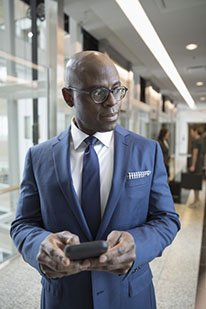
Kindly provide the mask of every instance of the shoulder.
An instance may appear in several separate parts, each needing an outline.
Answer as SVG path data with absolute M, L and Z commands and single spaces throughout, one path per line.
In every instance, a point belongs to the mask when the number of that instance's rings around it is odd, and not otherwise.
M 39 156 L 45 154 L 46 154 L 51 150 L 54 145 L 60 141 L 69 137 L 70 128 L 67 128 L 66 130 L 62 132 L 58 135 L 49 139 L 46 141 L 31 147 L 30 150 L 32 154 L 38 154 Z
M 124 136 L 126 141 L 127 141 L 129 145 L 135 145 L 139 147 L 148 148 L 152 147 L 153 148 L 160 144 L 155 140 L 148 138 L 133 132 L 122 127 L 118 125 L 115 130 L 115 133 Z

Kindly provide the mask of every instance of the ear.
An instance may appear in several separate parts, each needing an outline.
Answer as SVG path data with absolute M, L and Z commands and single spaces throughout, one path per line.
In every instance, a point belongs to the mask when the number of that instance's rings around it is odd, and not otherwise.
M 68 106 L 72 107 L 74 106 L 72 92 L 71 90 L 64 87 L 62 90 L 62 92 L 64 99 Z

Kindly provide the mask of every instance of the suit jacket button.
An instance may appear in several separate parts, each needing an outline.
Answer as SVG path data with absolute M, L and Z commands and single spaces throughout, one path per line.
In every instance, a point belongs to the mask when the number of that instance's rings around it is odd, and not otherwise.
M 102 291 L 98 291 L 97 294 L 96 292 L 97 296 L 105 292 L 103 291 L 105 290 L 100 290 Z
M 135 268 L 132 272 L 132 274 L 136 272 L 140 269 L 141 269 L 141 266 L 139 266 Z

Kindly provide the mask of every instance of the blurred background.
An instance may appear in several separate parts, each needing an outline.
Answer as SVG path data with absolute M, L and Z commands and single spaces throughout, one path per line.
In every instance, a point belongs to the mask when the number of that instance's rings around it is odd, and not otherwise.
M 39 294 L 38 275 L 23 263 L 12 243 L 9 233 L 10 225 L 14 217 L 19 194 L 19 188 L 23 172 L 25 154 L 30 146 L 44 141 L 58 134 L 70 124 L 73 112 L 64 102 L 61 92 L 64 82 L 64 69 L 66 63 L 74 53 L 84 50 L 97 50 L 109 55 L 118 69 L 122 84 L 129 88 L 127 96 L 122 105 L 119 122 L 124 127 L 139 134 L 157 140 L 161 128 L 167 128 L 170 133 L 168 137 L 170 174 L 169 181 L 176 208 L 181 217 L 183 227 L 172 248 L 166 250 L 164 256 L 152 264 L 155 275 L 158 303 L 158 308 L 194 308 L 199 289 L 199 278 L 204 274 L 206 261 L 205 244 L 205 172 L 206 94 L 206 0 L 130 0 L 126 1 L 116 0 L 0 0 L 0 272 L 3 278 L 0 291 L 0 308 L 38 308 Z M 193 191 L 181 187 L 181 173 L 187 169 L 191 161 L 191 147 L 192 139 L 189 129 L 195 124 L 198 128 L 203 143 L 202 164 L 203 188 L 201 192 L 201 208 L 192 210 L 187 207 L 192 198 Z M 16 295 L 20 292 L 19 288 L 10 296 L 10 305 L 4 298 L 9 296 L 5 292 L 14 273 L 21 277 L 24 272 L 27 276 L 20 281 L 29 287 L 28 278 L 32 275 L 36 283 L 37 300 L 25 307 L 21 307 L 26 294 L 18 298 L 18 304 L 14 306 Z M 201 286 L 206 291 L 205 280 Z

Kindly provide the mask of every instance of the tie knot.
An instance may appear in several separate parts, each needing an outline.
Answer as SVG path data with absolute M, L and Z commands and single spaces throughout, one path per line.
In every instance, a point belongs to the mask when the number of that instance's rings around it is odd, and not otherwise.
M 89 145 L 93 145 L 99 140 L 97 138 L 93 136 L 91 136 L 87 137 L 84 141 L 89 147 Z

